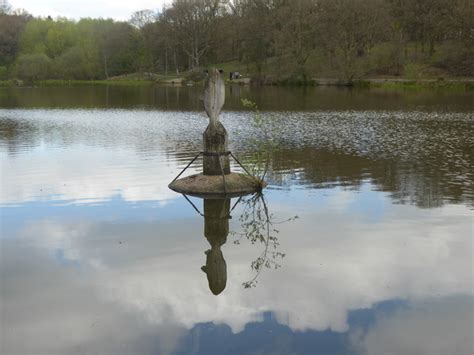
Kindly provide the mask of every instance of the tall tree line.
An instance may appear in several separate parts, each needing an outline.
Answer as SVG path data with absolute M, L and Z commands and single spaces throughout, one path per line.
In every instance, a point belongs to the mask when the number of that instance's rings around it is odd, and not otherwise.
M 74 21 L 63 18 L 35 18 L 22 11 L 14 11 L 6 0 L 0 0 L 0 79 L 15 77 L 30 80 L 51 78 L 70 79 L 103 79 L 137 72 L 174 74 L 196 70 L 211 64 L 224 63 L 236 63 L 250 74 L 260 77 L 270 74 L 306 79 L 312 76 L 325 75 L 348 79 L 371 75 L 416 75 L 422 66 L 451 75 L 474 76 L 474 0 L 175 0 L 168 6 L 158 11 L 142 10 L 135 12 L 127 23 L 106 19 L 84 19 Z

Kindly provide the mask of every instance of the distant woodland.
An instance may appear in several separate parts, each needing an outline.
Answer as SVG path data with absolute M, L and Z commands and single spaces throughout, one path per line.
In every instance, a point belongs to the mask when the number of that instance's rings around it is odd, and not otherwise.
M 6 0 L 0 0 L 0 80 L 15 78 L 28 81 L 48 79 L 83 80 L 98 80 L 139 73 L 154 73 L 177 76 L 197 72 L 210 65 L 222 66 L 229 70 L 238 70 L 254 78 L 272 77 L 307 79 L 317 77 L 339 78 L 346 80 L 368 77 L 438 78 L 474 76 L 474 0 L 175 0 L 160 10 L 140 10 L 132 14 L 128 22 L 100 19 L 86 18 L 76 21 L 65 18 L 39 18 L 31 16 L 26 10 L 13 9 Z

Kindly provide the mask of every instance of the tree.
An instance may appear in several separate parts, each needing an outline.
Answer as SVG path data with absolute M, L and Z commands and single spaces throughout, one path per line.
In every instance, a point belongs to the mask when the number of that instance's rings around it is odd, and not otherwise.
M 474 76 L 474 3 L 470 0 L 453 0 L 454 4 L 450 8 L 450 13 L 446 20 L 447 26 L 444 35 L 444 40 L 448 43 L 446 51 L 447 55 L 438 62 L 438 66 L 448 70 L 451 74 L 461 76 Z
M 42 53 L 35 54 L 28 54 L 20 56 L 17 61 L 16 68 L 16 75 L 21 79 L 29 81 L 40 80 L 48 78 L 51 64 L 51 59 L 46 55 Z
M 23 31 L 26 24 L 31 18 L 29 15 L 17 15 L 15 14 L 11 15 L 7 14 L 6 11 L 0 14 L 0 66 L 8 66 L 14 61 L 20 49 L 20 36 Z
M 173 71 L 177 74 L 184 70 L 193 70 L 210 63 L 236 62 L 236 71 L 245 63 L 249 73 L 263 79 L 265 73 L 287 73 L 300 76 L 305 80 L 312 75 L 337 76 L 349 81 L 367 74 L 401 74 L 409 65 L 416 69 L 427 66 L 436 66 L 435 74 L 445 70 L 454 75 L 474 76 L 474 0 L 174 0 L 160 11 L 142 10 L 134 12 L 128 22 L 100 19 L 84 19 L 74 21 L 63 18 L 34 18 L 26 13 L 12 8 L 7 0 L 0 0 L 0 75 L 14 74 L 13 65 L 30 61 L 29 55 L 44 54 L 50 61 L 49 77 L 54 78 L 100 79 L 137 72 Z M 33 63 L 37 64 L 46 58 L 37 56 Z
M 275 44 L 278 52 L 284 55 L 290 55 L 295 64 L 297 74 L 302 76 L 305 81 L 307 78 L 306 63 L 312 51 L 315 47 L 316 38 L 315 23 L 317 23 L 317 2 L 314 0 L 283 0 L 282 5 L 277 8 L 275 17 L 276 19 Z
M 241 62 L 243 61 L 243 24 L 244 0 L 228 0 L 225 4 L 225 11 L 223 16 L 227 23 L 227 30 L 228 31 L 219 31 L 220 34 L 224 36 L 226 40 L 219 41 L 218 43 L 223 44 L 228 43 L 225 47 L 230 48 L 230 55 L 231 59 Z M 223 24 L 224 29 L 226 24 Z
M 21 35 L 20 43 L 21 49 L 21 54 L 46 53 L 46 38 L 48 31 L 52 25 L 53 21 L 46 20 L 42 19 L 33 19 L 27 23 L 23 32 Z
M 242 17 L 243 37 L 243 48 L 244 60 L 249 64 L 254 64 L 256 68 L 258 75 L 261 76 L 264 65 L 273 48 L 273 39 L 272 16 L 273 2 L 270 0 L 247 0 L 242 3 Z
M 390 4 L 392 13 L 395 20 L 399 25 L 405 34 L 405 38 L 410 41 L 415 41 L 421 44 L 421 52 L 426 53 L 430 56 L 434 55 L 436 43 L 442 40 L 448 28 L 449 15 L 453 8 L 453 0 L 387 0 Z M 428 44 L 428 52 L 425 51 Z
M 151 24 L 155 22 L 157 18 L 157 14 L 152 10 L 146 9 L 138 11 L 137 11 L 133 13 L 129 21 L 130 24 L 135 27 L 139 29 L 143 28 L 147 25 Z
M 182 43 L 176 39 L 176 30 L 174 16 L 174 10 L 171 8 L 164 8 L 157 23 L 157 29 L 159 37 L 157 43 L 161 51 L 161 66 L 167 75 L 172 64 L 174 68 L 177 75 L 180 69 L 191 68 L 189 56 L 184 52 Z
M 113 22 L 111 19 L 101 23 L 102 30 L 99 39 L 99 47 L 101 50 L 104 63 L 104 72 L 107 78 L 110 76 L 114 76 L 136 71 L 139 67 L 141 62 L 143 45 L 142 39 L 136 29 L 127 23 L 123 22 Z
M 149 71 L 154 71 L 158 55 L 157 50 L 158 39 L 162 35 L 156 30 L 158 29 L 157 22 L 160 15 L 156 12 L 148 9 L 137 11 L 131 16 L 129 23 L 140 31 L 141 39 L 143 43 L 143 50 L 140 67 Z
M 214 44 L 213 39 L 217 16 L 221 5 L 220 0 L 175 0 L 171 8 L 167 9 L 167 16 L 173 39 L 177 41 L 189 59 L 189 65 L 191 69 L 199 68 L 201 59 Z
M 44 39 L 45 51 L 48 56 L 53 59 L 59 56 L 74 45 L 77 41 L 76 36 L 76 25 L 75 23 L 64 18 L 65 19 L 59 19 L 55 21 L 47 21 L 48 25 L 48 29 Z
M 324 45 L 328 51 L 328 54 L 334 57 L 337 61 L 338 68 L 342 71 L 343 78 L 350 81 L 356 77 L 365 73 L 361 65 L 361 61 L 376 43 L 386 38 L 387 34 L 388 13 L 385 8 L 383 0 L 321 0 L 321 23 L 320 31 Z
M 12 9 L 12 8 L 8 0 L 0 0 L 0 15 L 7 15 L 11 13 Z
M 454 0 L 454 4 L 450 7 L 452 10 L 449 14 L 448 22 L 449 34 L 450 38 L 463 43 L 463 44 L 471 47 L 472 50 L 474 43 L 474 2 L 470 0 Z

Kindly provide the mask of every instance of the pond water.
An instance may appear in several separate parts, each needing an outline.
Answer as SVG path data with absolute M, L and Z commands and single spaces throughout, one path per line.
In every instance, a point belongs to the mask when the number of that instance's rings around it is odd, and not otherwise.
M 231 150 L 242 160 L 250 159 L 258 133 L 251 128 L 252 113 L 242 109 L 240 98 L 251 99 L 284 130 L 272 158 L 264 196 L 248 196 L 239 200 L 203 200 L 174 193 L 166 186 L 199 150 L 207 120 L 202 108 L 201 87 L 125 87 L 10 88 L 0 90 L 1 223 L 0 256 L 0 354 L 18 354 L 473 354 L 473 312 L 474 94 L 425 91 L 344 90 L 332 88 L 228 88 L 222 120 L 230 135 Z M 191 166 L 189 173 L 201 171 L 201 162 Z

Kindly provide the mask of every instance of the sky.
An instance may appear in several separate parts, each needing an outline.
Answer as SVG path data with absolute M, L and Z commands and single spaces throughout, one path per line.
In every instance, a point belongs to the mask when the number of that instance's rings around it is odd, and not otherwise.
M 76 19 L 87 17 L 98 18 L 112 18 L 116 20 L 128 20 L 133 12 L 138 10 L 149 9 L 155 10 L 162 8 L 163 4 L 169 4 L 171 0 L 76 0 L 8 0 L 14 9 L 23 8 L 29 13 L 35 16 L 50 16 L 54 18 L 59 16 Z

